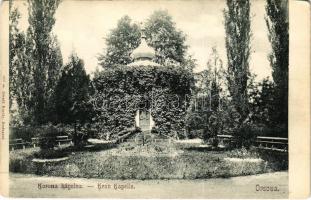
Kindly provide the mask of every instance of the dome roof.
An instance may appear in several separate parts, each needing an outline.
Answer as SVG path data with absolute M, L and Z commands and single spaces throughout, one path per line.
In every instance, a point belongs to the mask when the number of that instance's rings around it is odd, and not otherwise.
M 146 42 L 145 38 L 142 38 L 141 41 L 140 45 L 132 52 L 131 56 L 135 61 L 138 60 L 150 60 L 154 58 L 155 56 L 155 51 L 152 47 L 148 46 L 147 42 Z

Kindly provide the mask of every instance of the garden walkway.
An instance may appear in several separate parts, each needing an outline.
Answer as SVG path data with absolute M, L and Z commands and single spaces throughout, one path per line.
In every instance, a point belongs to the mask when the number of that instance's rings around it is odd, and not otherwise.
M 176 198 L 180 197 L 185 198 L 287 198 L 288 194 L 288 172 L 277 172 L 265 174 L 247 176 L 241 177 L 191 180 L 118 180 L 96 179 L 74 178 L 52 177 L 19 174 L 13 173 L 10 174 L 10 196 L 15 197 L 81 197 L 88 198 L 92 197 L 113 198 Z M 259 190 L 259 186 L 276 186 L 278 191 L 256 191 L 256 185 Z M 82 188 L 68 189 L 68 185 L 75 187 L 82 186 Z M 48 184 L 50 188 L 42 188 Z M 58 188 L 54 188 L 56 183 Z

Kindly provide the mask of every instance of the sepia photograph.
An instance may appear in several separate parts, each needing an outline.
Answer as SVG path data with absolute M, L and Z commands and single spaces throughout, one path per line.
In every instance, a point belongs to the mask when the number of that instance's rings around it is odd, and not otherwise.
M 142 198 L 270 198 L 287 199 L 289 194 L 288 169 L 289 162 L 288 133 L 289 55 L 289 0 L 150 0 L 117 1 L 67 0 L 11 0 L 2 2 L 9 7 L 9 197 Z

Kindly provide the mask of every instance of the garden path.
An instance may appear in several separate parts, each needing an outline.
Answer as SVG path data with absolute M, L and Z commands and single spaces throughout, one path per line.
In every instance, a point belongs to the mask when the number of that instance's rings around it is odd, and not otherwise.
M 92 197 L 111 198 L 176 198 L 180 197 L 185 198 L 284 198 L 288 198 L 288 172 L 276 172 L 265 174 L 227 178 L 200 179 L 196 180 L 117 180 L 97 179 L 75 178 L 51 177 L 10 173 L 10 196 L 15 197 L 81 197 L 88 198 Z M 279 191 L 256 191 L 256 185 L 265 186 L 277 186 Z M 81 184 L 83 188 L 67 190 L 59 187 L 63 184 Z M 50 189 L 52 188 L 39 189 L 38 184 L 44 185 L 45 184 L 57 184 L 58 188 Z M 126 185 L 122 187 L 130 189 L 120 189 L 121 185 Z M 98 184 L 101 184 L 102 189 L 98 189 Z M 113 188 L 116 183 L 119 189 Z

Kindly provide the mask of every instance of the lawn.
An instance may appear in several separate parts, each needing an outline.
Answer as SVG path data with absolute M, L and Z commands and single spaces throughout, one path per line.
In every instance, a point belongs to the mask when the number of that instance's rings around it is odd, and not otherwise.
M 95 178 L 120 179 L 191 179 L 204 178 L 227 177 L 256 174 L 286 169 L 287 165 L 279 161 L 281 159 L 286 160 L 286 155 L 277 155 L 277 160 L 270 159 L 273 157 L 262 157 L 268 153 L 261 153 L 253 150 L 238 149 L 240 150 L 213 149 L 209 146 L 196 143 L 155 142 L 142 145 L 134 142 L 126 142 L 117 145 L 103 144 L 77 149 L 70 147 L 62 148 L 57 151 L 65 151 L 69 159 L 56 162 L 51 162 L 37 163 L 32 161 L 35 154 L 39 149 L 14 150 L 10 152 L 10 171 L 15 172 L 53 176 Z

